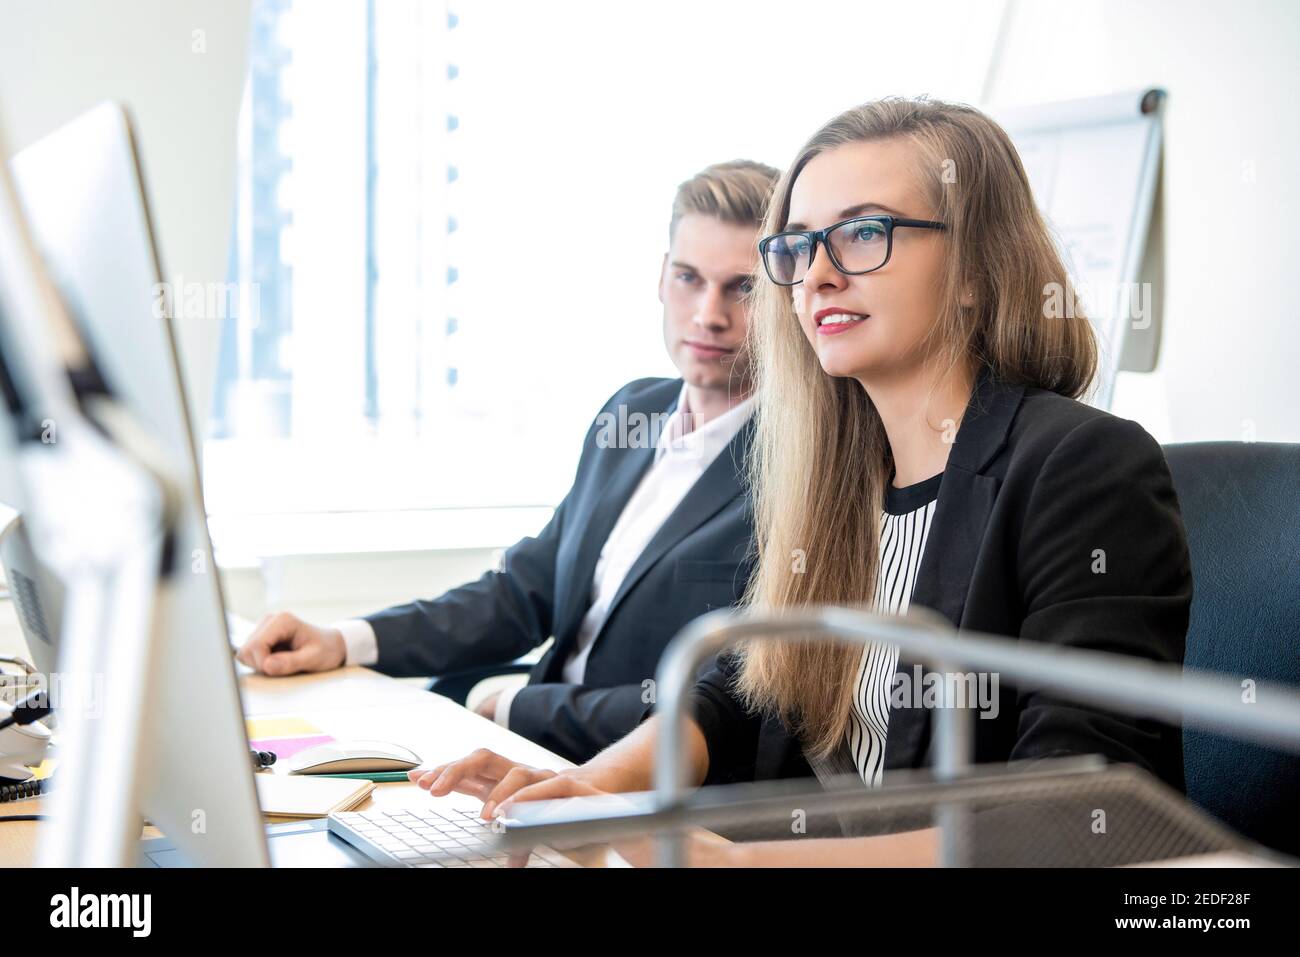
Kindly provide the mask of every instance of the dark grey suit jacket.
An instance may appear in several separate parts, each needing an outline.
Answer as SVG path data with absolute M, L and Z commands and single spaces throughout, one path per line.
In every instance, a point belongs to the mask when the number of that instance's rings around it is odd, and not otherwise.
M 1162 662 L 1182 663 L 1192 595 L 1190 557 L 1174 487 L 1160 445 L 1137 424 L 1050 392 L 999 381 L 983 369 L 946 466 L 911 605 L 936 610 L 956 627 L 1065 647 L 1109 651 Z M 989 763 L 1084 754 L 1140 765 L 1181 790 L 1183 783 L 1180 729 L 1122 716 L 1039 692 L 1022 693 L 1002 682 L 997 719 L 974 721 L 976 763 Z M 748 714 L 731 692 L 736 661 L 729 657 L 699 681 L 691 701 L 709 745 L 708 783 L 813 775 L 798 740 L 778 717 Z M 932 764 L 930 710 L 890 707 L 884 768 L 916 768 Z M 1097 549 L 1106 552 L 1105 574 L 1093 571 Z M 909 676 L 914 664 L 900 660 L 897 670 Z
M 742 493 L 743 462 L 753 430 L 748 422 L 699 479 L 644 550 L 623 581 L 589 654 L 582 686 L 563 682 L 562 667 L 575 648 L 579 627 L 591 604 L 595 565 L 612 528 L 655 456 L 653 437 L 630 447 L 610 447 L 607 414 L 633 424 L 675 410 L 682 380 L 644 379 L 628 384 L 608 401 L 587 434 L 574 484 L 540 535 L 522 540 L 505 552 L 501 568 L 432 600 L 420 600 L 368 616 L 378 641 L 378 669 L 392 675 L 435 675 L 514 660 L 554 635 L 555 641 L 510 705 L 510 729 L 575 762 L 585 761 L 635 727 L 652 697 L 649 690 L 663 647 L 686 623 L 707 611 L 737 603 L 749 577 L 752 521 L 748 498 Z

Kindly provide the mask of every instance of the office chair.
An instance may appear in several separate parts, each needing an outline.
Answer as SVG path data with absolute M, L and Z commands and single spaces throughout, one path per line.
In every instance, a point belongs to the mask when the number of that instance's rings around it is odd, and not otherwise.
M 1188 535 L 1194 590 L 1184 666 L 1300 686 L 1300 444 L 1229 442 L 1202 442 L 1164 446 Z M 1187 798 L 1238 831 L 1263 845 L 1300 855 L 1300 757 L 1196 730 L 1185 730 L 1183 742 Z

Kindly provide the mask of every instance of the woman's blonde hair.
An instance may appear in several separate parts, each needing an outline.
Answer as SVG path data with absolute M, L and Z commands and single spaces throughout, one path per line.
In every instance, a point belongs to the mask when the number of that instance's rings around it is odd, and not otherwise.
M 917 178 L 933 209 L 916 213 L 945 222 L 946 269 L 941 281 L 940 311 L 923 347 L 933 362 L 987 364 L 998 378 L 1077 397 L 1085 393 L 1095 375 L 1096 343 L 1086 317 L 1046 318 L 1044 297 L 1069 290 L 1070 282 L 1011 140 L 998 125 L 974 108 L 926 99 L 889 98 L 864 104 L 833 118 L 808 141 L 776 186 L 764 225 L 764 235 L 779 232 L 787 223 L 792 185 L 810 158 L 844 144 L 902 139 L 917 147 Z M 748 324 L 758 383 L 757 433 L 749 467 L 753 487 L 758 564 L 746 599 L 767 610 L 814 604 L 865 605 L 874 593 L 882 503 L 893 462 L 880 416 L 857 380 L 827 376 L 799 326 L 789 288 L 772 284 L 759 270 Z M 743 652 L 737 688 L 750 708 L 776 714 L 797 732 L 810 755 L 827 756 L 845 737 L 860 649 L 824 642 L 785 641 L 752 645 Z

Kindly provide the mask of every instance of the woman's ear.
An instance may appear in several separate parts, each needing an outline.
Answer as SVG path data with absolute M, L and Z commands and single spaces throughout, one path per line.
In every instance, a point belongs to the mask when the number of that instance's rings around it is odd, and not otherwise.
M 972 308 L 975 304 L 974 294 L 972 290 L 969 286 L 964 286 L 958 303 L 964 308 Z

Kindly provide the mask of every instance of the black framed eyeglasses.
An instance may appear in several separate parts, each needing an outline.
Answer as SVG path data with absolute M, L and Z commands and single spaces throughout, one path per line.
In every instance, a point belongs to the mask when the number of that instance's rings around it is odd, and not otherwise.
M 844 275 L 862 275 L 882 268 L 890 260 L 894 230 L 900 227 L 945 230 L 945 223 L 895 217 L 891 215 L 872 215 L 843 221 L 821 230 L 783 232 L 761 239 L 758 248 L 766 273 L 775 284 L 791 286 L 802 282 L 814 259 L 818 245 L 825 247 L 835 268 Z

